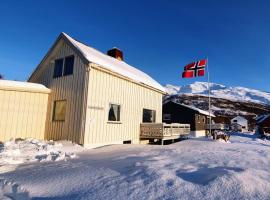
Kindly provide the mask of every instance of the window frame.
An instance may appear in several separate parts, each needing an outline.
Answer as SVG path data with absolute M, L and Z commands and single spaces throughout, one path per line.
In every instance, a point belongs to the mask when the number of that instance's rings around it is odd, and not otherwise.
M 54 100 L 53 103 L 52 122 L 65 122 L 67 109 L 67 100 L 66 99 L 63 99 L 59 100 Z M 65 108 L 64 119 L 55 119 L 55 112 L 56 108 L 55 110 L 57 102 L 65 102 Z
M 204 116 L 202 119 L 203 124 L 204 123 L 206 123 L 206 120 Z
M 163 116 L 163 120 L 166 121 L 170 121 L 171 119 L 172 114 L 166 113 L 164 113 Z M 169 116 L 169 118 L 167 117 L 165 116 Z
M 156 110 L 149 109 L 147 108 L 143 108 L 142 113 L 142 123 L 156 123 Z M 144 122 L 144 110 L 152 111 L 152 112 L 154 115 L 154 120 L 151 122 Z
M 54 79 L 59 78 L 63 76 L 63 72 L 64 62 L 64 58 L 59 58 L 54 60 L 54 64 L 53 77 Z M 56 67 L 56 62 L 59 61 L 62 60 L 61 73 L 61 75 L 57 75 L 56 77 L 55 73 Z
M 121 109 L 122 111 L 121 106 L 122 108 L 121 104 L 117 103 L 109 103 L 108 111 L 107 114 L 108 112 L 107 118 L 107 122 L 110 123 L 120 124 L 121 122 L 121 118 L 122 120 L 121 115 Z M 111 106 L 114 106 L 112 105 L 118 106 L 119 110 L 118 108 L 119 114 L 119 120 L 114 120 L 116 121 L 112 120 L 109 119 L 110 115 L 109 116 L 110 112 Z
M 74 55 L 70 55 L 65 57 L 64 56 L 64 61 L 63 65 L 62 76 L 68 76 L 73 75 L 74 69 L 75 60 L 75 56 Z M 70 74 L 65 74 L 66 70 L 65 72 L 66 68 L 66 59 L 69 58 L 73 58 L 72 73 Z
M 72 53 L 71 55 L 60 58 L 55 59 L 54 62 L 53 78 L 54 79 L 55 79 L 66 76 L 72 76 L 74 73 L 75 57 L 74 53 L 73 55 Z M 66 63 L 66 59 L 70 57 L 73 57 L 73 62 L 72 73 L 70 74 L 65 74 Z M 56 62 L 57 61 L 59 60 L 62 60 L 61 75 L 57 76 L 55 76 Z

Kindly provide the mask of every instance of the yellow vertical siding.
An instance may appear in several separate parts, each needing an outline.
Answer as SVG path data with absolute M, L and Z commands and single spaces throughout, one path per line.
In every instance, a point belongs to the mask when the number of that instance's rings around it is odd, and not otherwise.
M 89 76 L 89 81 L 87 105 L 85 135 L 84 142 L 86 146 L 96 144 L 116 143 L 128 140 L 135 142 L 139 142 L 140 123 L 142 122 L 143 108 L 155 110 L 156 112 L 156 123 L 162 122 L 161 115 L 162 117 L 162 94 L 158 92 L 148 88 L 99 70 L 92 67 Z M 109 123 L 108 121 L 109 103 L 121 104 L 120 123 Z
M 130 140 L 134 142 L 139 141 L 139 130 L 142 120 L 143 108 L 156 110 L 156 122 L 162 122 L 162 94 L 159 92 L 103 71 L 93 68 L 88 72 L 88 68 L 85 64 L 69 45 L 60 40 L 54 49 L 41 65 L 37 71 L 32 75 L 29 81 L 42 84 L 51 89 L 51 93 L 49 97 L 48 110 L 47 112 L 45 134 L 47 139 L 59 140 L 63 139 L 70 140 L 74 142 L 87 145 L 96 144 L 112 143 Z M 56 78 L 53 78 L 54 63 L 53 60 L 74 54 L 75 58 L 73 75 Z M 53 102 L 56 100 L 63 100 L 67 100 L 66 115 L 64 122 L 52 122 Z M 108 117 L 109 103 L 121 104 L 121 124 L 108 123 Z
M 82 115 L 85 109 L 84 102 L 84 97 L 86 74 L 86 66 L 77 54 L 73 50 L 69 45 L 65 43 L 61 40 L 48 58 L 42 64 L 38 71 L 34 73 L 29 81 L 31 82 L 40 83 L 51 89 L 51 94 L 49 98 L 48 109 L 46 121 L 46 139 L 61 140 L 70 140 L 74 142 L 82 144 L 83 142 L 83 138 L 81 138 L 82 124 Z M 59 58 L 62 58 L 70 55 L 75 55 L 73 73 L 74 74 L 57 78 L 53 78 L 54 64 L 52 61 Z M 65 117 L 65 121 L 52 121 L 53 103 L 56 100 L 64 100 L 64 98 L 67 102 L 66 113 Z
M 31 137 L 39 139 L 44 139 L 45 125 L 45 120 L 47 111 L 48 93 L 43 93 L 27 91 L 5 90 L 0 89 L 0 141 L 4 141 L 8 140 L 12 138 L 26 138 Z

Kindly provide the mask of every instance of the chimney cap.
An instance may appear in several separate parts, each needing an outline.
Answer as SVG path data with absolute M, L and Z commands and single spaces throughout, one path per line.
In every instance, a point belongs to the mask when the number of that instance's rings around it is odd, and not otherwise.
M 107 51 L 107 55 L 108 55 L 117 59 L 123 61 L 123 53 L 119 48 L 115 47 L 113 47 L 113 48 Z

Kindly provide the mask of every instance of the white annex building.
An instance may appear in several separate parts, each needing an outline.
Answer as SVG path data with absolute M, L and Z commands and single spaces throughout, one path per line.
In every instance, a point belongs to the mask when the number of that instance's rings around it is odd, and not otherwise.
M 245 118 L 241 116 L 238 116 L 232 119 L 231 120 L 231 125 L 241 125 L 238 127 L 242 126 L 241 127 L 242 132 L 244 132 L 248 131 L 248 120 Z

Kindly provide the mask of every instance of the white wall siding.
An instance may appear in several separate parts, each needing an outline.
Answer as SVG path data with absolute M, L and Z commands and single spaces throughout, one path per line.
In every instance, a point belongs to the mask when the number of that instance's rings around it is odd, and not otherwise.
M 70 140 L 77 143 L 83 143 L 83 139 L 81 136 L 82 119 L 83 111 L 85 108 L 84 99 L 85 83 L 87 86 L 86 79 L 86 66 L 77 54 L 73 50 L 70 46 L 62 41 L 60 41 L 54 50 L 51 54 L 38 70 L 33 75 L 29 81 L 43 84 L 52 90 L 51 94 L 49 98 L 48 111 L 46 123 L 46 139 L 61 140 Z M 59 58 L 62 58 L 71 55 L 75 55 L 73 74 L 71 75 L 55 78 L 53 78 L 54 64 L 52 61 Z M 56 100 L 66 100 L 67 102 L 65 121 L 52 121 L 53 103 Z
M 119 142 L 127 140 L 131 140 L 135 142 L 139 141 L 140 123 L 142 122 L 143 108 L 155 110 L 156 112 L 156 122 L 162 122 L 162 95 L 161 93 L 132 82 L 110 74 L 95 68 L 91 68 L 89 81 L 86 122 L 85 145 L 110 143 Z M 112 123 L 108 122 L 109 103 L 121 104 L 121 108 L 120 123 Z

